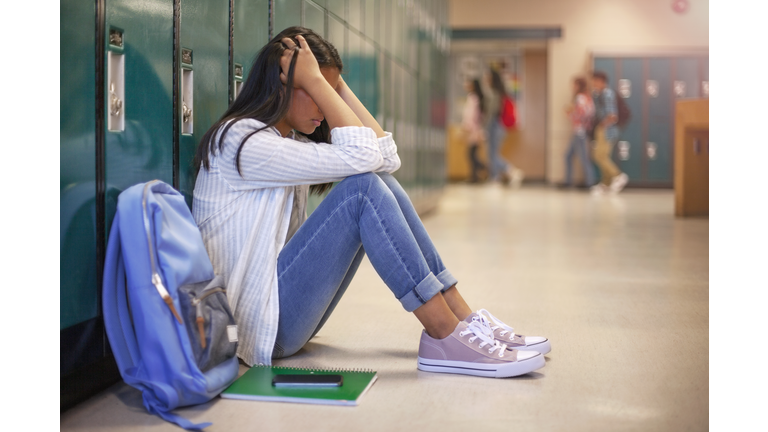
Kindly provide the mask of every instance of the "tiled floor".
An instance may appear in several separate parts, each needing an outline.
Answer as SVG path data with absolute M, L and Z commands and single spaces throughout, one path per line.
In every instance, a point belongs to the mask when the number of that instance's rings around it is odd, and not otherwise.
M 278 364 L 307 367 L 371 368 L 379 372 L 379 380 L 356 408 L 215 399 L 208 404 L 178 411 L 194 421 L 213 421 L 207 431 L 465 431 L 473 429 L 497 431 L 675 431 L 708 429 L 709 405 L 708 321 L 709 315 L 708 219 L 676 219 L 673 215 L 673 196 L 670 190 L 627 190 L 615 197 L 593 197 L 582 191 L 560 191 L 542 187 L 525 187 L 516 191 L 493 186 L 449 185 L 437 211 L 424 219 L 426 226 L 451 271 L 459 278 L 461 292 L 473 308 L 487 308 L 522 334 L 549 336 L 553 349 L 543 370 L 509 380 L 426 373 L 415 369 L 420 326 L 416 319 L 403 311 L 366 260 L 344 299 L 319 335 L 298 354 Z M 175 431 L 180 429 L 144 412 L 139 392 L 121 383 L 61 415 L 61 430 Z

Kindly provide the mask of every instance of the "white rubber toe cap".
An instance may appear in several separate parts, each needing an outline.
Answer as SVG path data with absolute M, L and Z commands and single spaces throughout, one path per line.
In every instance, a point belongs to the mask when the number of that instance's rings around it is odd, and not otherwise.
M 520 348 L 529 351 L 534 351 L 543 354 L 548 354 L 551 350 L 551 345 L 548 339 L 543 337 L 531 336 L 526 336 L 525 338 L 526 348 Z
M 523 361 L 528 360 L 534 357 L 541 355 L 541 354 L 535 351 L 518 351 L 517 356 L 517 361 Z

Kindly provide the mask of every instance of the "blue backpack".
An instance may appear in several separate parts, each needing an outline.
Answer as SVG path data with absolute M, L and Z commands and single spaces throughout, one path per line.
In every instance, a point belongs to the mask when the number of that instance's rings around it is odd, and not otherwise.
M 222 277 L 215 276 L 200 233 L 182 195 L 166 183 L 156 180 L 130 187 L 119 195 L 116 214 L 110 233 L 104 270 L 103 293 L 103 313 L 107 335 L 121 375 L 125 382 L 141 391 L 144 405 L 149 412 L 186 429 L 202 429 L 211 423 L 196 424 L 170 411 L 178 407 L 204 403 L 216 396 L 237 378 L 239 370 L 237 356 L 237 328 L 227 300 Z

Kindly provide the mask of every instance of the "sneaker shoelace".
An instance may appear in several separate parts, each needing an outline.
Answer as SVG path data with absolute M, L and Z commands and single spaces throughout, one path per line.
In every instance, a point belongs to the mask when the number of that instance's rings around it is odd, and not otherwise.
M 467 325 L 467 329 L 459 333 L 459 336 L 463 337 L 470 334 L 474 335 L 467 340 L 471 343 L 474 343 L 479 337 L 480 341 L 479 347 L 483 349 L 486 345 L 490 345 L 488 352 L 492 354 L 499 349 L 498 357 L 503 357 L 506 350 L 507 346 L 494 339 L 493 332 L 491 329 L 487 320 L 483 321 L 483 317 L 479 319 L 473 319 L 473 321 Z
M 500 336 L 504 336 L 508 333 L 512 333 L 507 337 L 513 338 L 515 334 L 513 328 L 507 325 L 503 322 L 497 318 L 485 309 L 481 309 L 476 313 L 490 322 L 489 324 L 492 332 L 500 328 L 503 330 L 499 333 Z

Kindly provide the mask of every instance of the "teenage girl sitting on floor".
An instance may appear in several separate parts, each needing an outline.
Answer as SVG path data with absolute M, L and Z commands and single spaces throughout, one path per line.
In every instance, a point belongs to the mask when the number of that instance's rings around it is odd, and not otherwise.
M 550 344 L 546 338 L 520 336 L 484 310 L 473 313 L 456 288 L 457 279 L 446 269 L 404 190 L 391 174 L 401 166 L 392 134 L 385 132 L 341 78 L 342 62 L 335 48 L 312 30 L 293 26 L 280 33 L 260 51 L 237 99 L 200 141 L 195 160 L 199 171 L 194 191 L 193 214 L 200 229 L 216 273 L 225 276 L 230 303 L 239 328 L 239 357 L 249 365 L 264 364 L 295 353 L 319 331 L 348 287 L 365 253 L 373 266 L 406 311 L 412 312 L 424 327 L 419 348 L 418 368 L 426 371 L 500 377 L 524 374 L 543 367 Z M 309 217 L 305 216 L 308 192 L 321 193 L 340 180 Z

